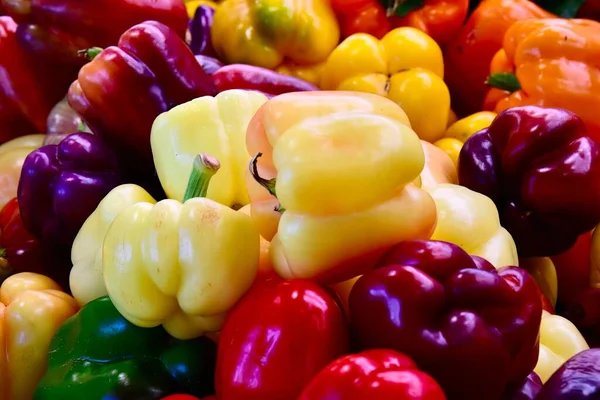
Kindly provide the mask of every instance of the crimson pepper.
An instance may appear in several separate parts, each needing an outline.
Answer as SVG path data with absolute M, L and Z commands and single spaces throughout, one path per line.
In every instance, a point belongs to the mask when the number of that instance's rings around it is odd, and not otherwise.
M 420 370 L 411 358 L 401 353 L 386 349 L 376 349 L 342 357 L 331 363 L 316 376 L 303 391 L 298 400 L 311 400 L 334 399 L 342 400 L 363 399 L 392 400 L 402 399 L 411 400 L 446 400 L 444 392 L 433 378 Z
M 516 267 L 506 267 L 497 271 L 491 265 L 474 262 L 469 255 L 457 246 L 446 241 L 408 241 L 398 244 L 384 256 L 376 269 L 368 272 L 358 279 L 351 291 L 349 299 L 349 310 L 352 330 L 360 349 L 387 348 L 402 352 L 414 359 L 421 369 L 437 380 L 449 399 L 465 400 L 476 399 L 497 400 L 519 388 L 536 365 L 539 349 L 539 329 L 542 311 L 539 289 L 531 276 L 523 269 Z
M 51 61 L 42 63 L 26 52 L 20 47 L 17 38 L 17 24 L 9 17 L 0 17 L 0 144 L 21 135 L 46 132 L 46 120 L 50 111 L 54 106 L 65 94 L 69 85 L 77 74 L 75 69 L 63 67 Z
M 370 34 L 380 39 L 391 29 L 391 25 L 387 17 L 385 7 L 376 0 L 332 0 L 331 5 L 340 23 L 341 33 L 343 38 L 350 36 L 356 33 L 365 33 Z
M 120 183 L 120 174 L 116 159 L 112 151 L 97 136 L 81 132 L 67 136 L 57 145 L 46 145 L 30 153 L 25 160 L 20 177 L 17 196 L 19 201 L 23 223 L 30 232 L 46 243 L 64 247 L 69 251 L 76 235 L 85 221 L 96 208 L 105 195 Z
M 132 27 L 121 36 L 118 46 L 108 47 L 95 56 L 93 51 L 88 52 L 94 59 L 80 70 L 78 80 L 73 83 L 69 91 L 69 105 L 78 112 L 91 130 L 102 137 L 116 153 L 124 172 L 126 181 L 141 184 L 150 190 L 155 189 L 161 192 L 154 168 L 150 143 L 150 131 L 155 118 L 160 114 L 180 104 L 205 95 L 215 95 L 217 91 L 210 77 L 204 71 L 185 42 L 179 38 L 176 32 L 159 22 L 149 21 Z
M 593 348 L 579 353 L 568 360 L 553 374 L 543 387 L 536 400 L 596 400 L 600 398 L 600 348 Z
M 557 255 L 572 247 L 580 235 L 593 229 L 600 221 L 600 146 L 588 133 L 582 120 L 567 110 L 526 106 L 509 109 L 499 114 L 490 126 L 471 136 L 464 145 L 459 156 L 459 180 L 460 184 L 491 198 L 498 207 L 502 225 L 513 235 L 520 257 Z
M 332 361 L 348 352 L 349 337 L 345 316 L 339 304 L 328 292 L 313 281 L 303 280 L 284 281 L 277 279 L 269 279 L 255 284 L 229 313 L 219 338 L 215 383 L 216 395 L 219 400 L 285 400 L 296 399 L 306 385 L 318 372 Z

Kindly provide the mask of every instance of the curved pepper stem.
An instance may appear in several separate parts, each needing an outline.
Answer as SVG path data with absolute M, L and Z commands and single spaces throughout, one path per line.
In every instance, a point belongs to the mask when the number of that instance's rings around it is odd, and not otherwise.
M 277 199 L 276 190 L 276 178 L 268 179 L 262 178 L 259 173 L 257 165 L 258 159 L 262 156 L 262 152 L 258 152 L 251 160 L 249 166 L 250 172 L 253 178 L 273 196 Z M 279 204 L 274 210 L 282 213 L 286 210 Z
M 192 198 L 201 198 L 206 197 L 210 181 L 220 167 L 219 161 L 215 158 L 209 155 L 201 153 L 196 156 L 194 160 L 192 170 L 184 196 L 183 201 L 184 202 Z
M 81 50 L 78 51 L 78 55 L 83 57 L 90 61 L 92 61 L 97 55 L 101 53 L 104 49 L 99 47 L 94 47 L 90 48 Z
M 488 86 L 502 90 L 507 91 L 511 93 L 520 90 L 521 86 L 515 74 L 509 73 L 499 72 L 501 73 L 494 73 L 489 76 L 485 82 Z

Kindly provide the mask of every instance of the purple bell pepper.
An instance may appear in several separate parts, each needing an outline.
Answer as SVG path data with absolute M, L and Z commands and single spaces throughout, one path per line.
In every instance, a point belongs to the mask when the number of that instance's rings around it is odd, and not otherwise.
M 79 230 L 87 218 L 96 208 L 105 195 L 120 183 L 120 173 L 116 158 L 112 151 L 99 137 L 88 133 L 79 132 L 68 136 L 57 145 L 46 145 L 30 153 L 25 160 L 22 170 L 17 194 L 24 226 L 34 235 L 46 243 L 69 249 Z
M 214 8 L 204 5 L 200 5 L 196 10 L 194 16 L 190 21 L 188 27 L 190 36 L 189 41 L 189 45 L 194 55 L 204 55 L 217 58 L 216 52 L 212 46 L 211 37 L 211 29 L 215 12 Z
M 535 400 L 596 400 L 600 398 L 600 348 L 593 348 L 579 353 L 568 360 L 555 372 L 545 384 Z

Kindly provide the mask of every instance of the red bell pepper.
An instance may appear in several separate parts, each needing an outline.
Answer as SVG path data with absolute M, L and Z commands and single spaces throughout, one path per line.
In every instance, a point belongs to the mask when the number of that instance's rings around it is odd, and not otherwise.
M 215 384 L 216 395 L 219 400 L 285 400 L 296 399 L 306 385 L 318 372 L 332 361 L 348 352 L 349 335 L 344 313 L 338 303 L 328 292 L 313 281 L 303 280 L 282 281 L 277 278 L 256 283 L 228 315 L 219 339 Z
M 378 349 L 342 357 L 333 362 L 320 372 L 303 391 L 298 400 L 313 400 L 334 399 L 341 400 L 364 399 L 391 400 L 446 400 L 444 392 L 433 378 L 420 370 L 410 357 L 392 350 Z
M 332 0 L 331 5 L 340 23 L 342 39 L 356 33 L 365 33 L 370 34 L 380 39 L 391 29 L 391 25 L 387 17 L 385 8 L 380 4 L 378 0 Z
M 524 381 L 536 365 L 539 349 L 539 329 L 542 311 L 540 292 L 533 278 L 523 269 L 516 267 L 506 267 L 498 271 L 488 266 L 481 267 L 456 245 L 439 241 L 407 241 L 399 244 L 386 255 L 378 267 L 359 278 L 350 293 L 349 304 L 351 327 L 360 349 L 387 348 L 402 352 L 414 359 L 421 369 L 437 380 L 449 399 L 464 400 L 477 399 L 496 400 L 522 386 Z

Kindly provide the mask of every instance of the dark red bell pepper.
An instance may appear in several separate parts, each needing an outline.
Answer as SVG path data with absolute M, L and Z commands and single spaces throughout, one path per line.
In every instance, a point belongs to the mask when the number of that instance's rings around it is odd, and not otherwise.
M 303 391 L 298 400 L 317 400 L 330 399 L 343 400 L 362 399 L 395 400 L 399 399 L 410 400 L 446 400 L 444 393 L 438 384 L 431 376 L 419 370 L 416 364 L 410 357 L 392 350 L 384 349 L 376 349 L 342 357 L 331 363 L 316 376 Z
M 306 280 L 282 281 L 278 279 L 269 279 L 255 284 L 228 315 L 219 339 L 215 384 L 216 395 L 219 400 L 285 400 L 296 399 L 306 385 L 318 372 L 332 361 L 348 352 L 349 335 L 345 316 L 338 302 L 324 289 L 314 282 Z
M 192 51 L 196 55 L 203 55 L 217 58 L 217 54 L 212 45 L 211 34 L 211 29 L 214 17 L 215 9 L 209 6 L 201 4 L 196 10 L 194 16 L 190 21 L 188 26 L 189 34 L 189 45 Z
M 470 137 L 463 146 L 459 158 L 459 180 L 460 184 L 491 198 L 498 207 L 502 225 L 512 234 L 521 257 L 557 255 L 572 247 L 580 235 L 593 229 L 600 221 L 600 145 L 589 135 L 583 122 L 574 114 L 566 110 L 525 106 L 506 110 L 497 117 L 490 126 Z
M 596 400 L 600 398 L 600 348 L 593 348 L 579 353 L 568 360 L 553 374 L 543 387 L 536 399 L 537 400 Z
M 472 261 L 468 254 L 454 244 L 438 241 L 407 241 L 397 245 L 385 256 L 377 268 L 360 277 L 350 292 L 349 305 L 352 332 L 360 349 L 388 348 L 405 353 L 413 359 L 421 369 L 436 379 L 450 400 L 497 400 L 521 386 L 536 364 L 539 350 L 539 332 L 542 310 L 539 290 L 533 278 L 523 268 L 507 267 L 497 271 Z
M 78 112 L 91 130 L 102 137 L 116 152 L 124 172 L 126 181 L 141 184 L 149 190 L 159 187 L 154 167 L 150 143 L 150 135 L 152 124 L 158 115 L 180 104 L 205 95 L 216 95 L 217 91 L 210 77 L 203 70 L 189 48 L 176 32 L 159 22 L 148 21 L 131 28 L 122 35 L 117 46 L 107 47 L 80 70 L 78 80 L 73 83 L 69 91 L 69 105 Z

